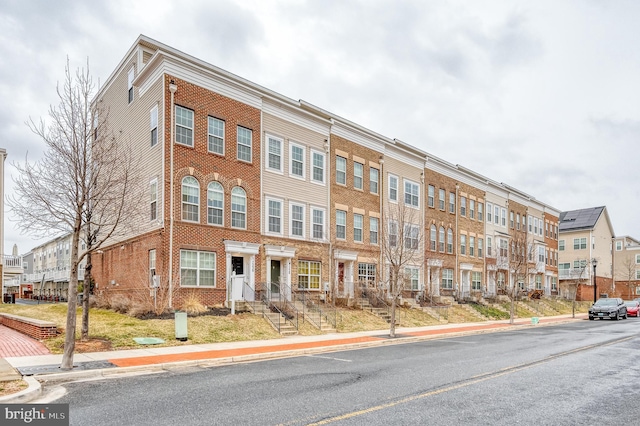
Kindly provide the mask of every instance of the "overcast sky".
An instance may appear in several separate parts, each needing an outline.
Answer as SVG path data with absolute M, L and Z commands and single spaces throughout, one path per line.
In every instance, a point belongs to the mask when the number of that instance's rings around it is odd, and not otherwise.
M 640 2 L 635 0 L 531 1 L 415 1 L 335 0 L 313 1 L 231 1 L 217 0 L 76 2 L 68 0 L 3 0 L 0 10 L 0 96 L 0 146 L 7 149 L 5 193 L 12 193 L 13 162 L 24 162 L 26 152 L 32 161 L 40 157 L 44 145 L 24 124 L 27 119 L 45 117 L 50 104 L 57 104 L 55 86 L 62 79 L 67 55 L 74 69 L 89 60 L 94 79 L 106 80 L 140 33 L 290 97 L 304 100 L 391 138 L 398 138 L 436 156 L 522 190 L 561 211 L 607 205 L 616 235 L 640 236 L 640 222 L 637 218 L 640 187 L 640 48 Z M 22 254 L 45 240 L 20 233 L 5 203 L 5 254 L 16 242 Z

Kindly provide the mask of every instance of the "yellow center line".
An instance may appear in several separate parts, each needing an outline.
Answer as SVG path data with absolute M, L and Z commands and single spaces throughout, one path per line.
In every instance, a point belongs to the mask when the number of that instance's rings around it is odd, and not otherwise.
M 516 365 L 511 367 L 506 367 L 498 371 L 484 374 L 477 376 L 479 378 L 443 388 L 408 397 L 391 402 L 352 412 L 322 420 L 318 422 L 309 424 L 309 426 L 323 425 L 360 416 L 417 400 L 455 390 L 489 380 L 524 370 L 556 359 L 562 357 L 598 347 L 607 346 L 630 340 L 637 336 L 631 336 L 600 344 L 594 344 L 571 350 L 550 356 L 541 360 L 529 363 Z

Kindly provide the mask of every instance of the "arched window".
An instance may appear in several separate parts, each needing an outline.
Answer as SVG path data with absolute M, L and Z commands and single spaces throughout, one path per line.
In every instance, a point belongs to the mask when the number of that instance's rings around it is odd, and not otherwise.
M 182 181 L 182 220 L 197 222 L 199 221 L 199 183 L 193 176 L 185 176 Z
M 242 188 L 238 187 L 234 187 L 232 190 L 231 197 L 232 227 L 246 229 L 246 193 Z
M 224 194 L 222 185 L 218 182 L 212 182 L 208 184 L 207 197 L 207 223 L 209 224 L 223 226 L 223 206 Z
M 444 252 L 445 248 L 445 229 L 444 227 L 440 227 L 439 230 L 439 237 L 438 242 L 439 250 L 440 252 Z
M 453 252 L 453 232 L 451 228 L 450 227 L 447 231 L 447 253 L 452 254 Z
M 435 251 L 436 249 L 436 244 L 437 232 L 436 227 L 435 225 L 431 225 L 430 232 L 430 247 L 431 251 Z

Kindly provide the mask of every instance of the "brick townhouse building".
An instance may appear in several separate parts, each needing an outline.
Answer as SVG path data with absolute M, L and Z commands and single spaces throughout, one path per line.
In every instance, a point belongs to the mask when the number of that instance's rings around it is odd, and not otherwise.
M 353 298 L 356 284 L 381 284 L 387 275 L 380 245 L 390 228 L 385 216 L 401 205 L 416 213 L 403 232 L 411 238 L 420 236 L 424 257 L 406 268 L 412 297 L 426 293 L 433 297 L 477 297 L 499 293 L 498 289 L 511 284 L 507 255 L 516 231 L 534 236 L 545 255 L 557 248 L 553 234 L 538 234 L 544 225 L 557 229 L 558 211 L 517 190 L 429 154 L 409 144 L 379 134 L 304 101 L 293 100 L 149 38 L 140 35 L 95 97 L 94 106 L 109 111 L 109 125 L 129 146 L 139 161 L 138 173 L 148 195 L 144 217 L 136 217 L 137 230 L 101 249 L 93 258 L 95 276 L 99 291 L 125 294 L 158 286 L 169 288 L 170 305 L 178 307 L 194 294 L 203 304 L 211 305 L 251 297 L 257 286 L 276 284 L 287 293 L 298 289 Z M 546 258 L 524 286 L 534 288 L 539 282 L 538 274 L 552 282 L 558 271 Z M 553 294 L 553 286 L 544 284 L 545 293 Z

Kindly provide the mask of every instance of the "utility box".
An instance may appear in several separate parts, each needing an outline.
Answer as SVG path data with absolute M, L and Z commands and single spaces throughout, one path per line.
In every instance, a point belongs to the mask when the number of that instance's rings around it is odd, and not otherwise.
M 187 329 L 187 313 L 185 312 L 176 311 L 174 314 L 175 322 L 175 336 L 176 340 L 183 341 L 187 341 L 188 336 Z

